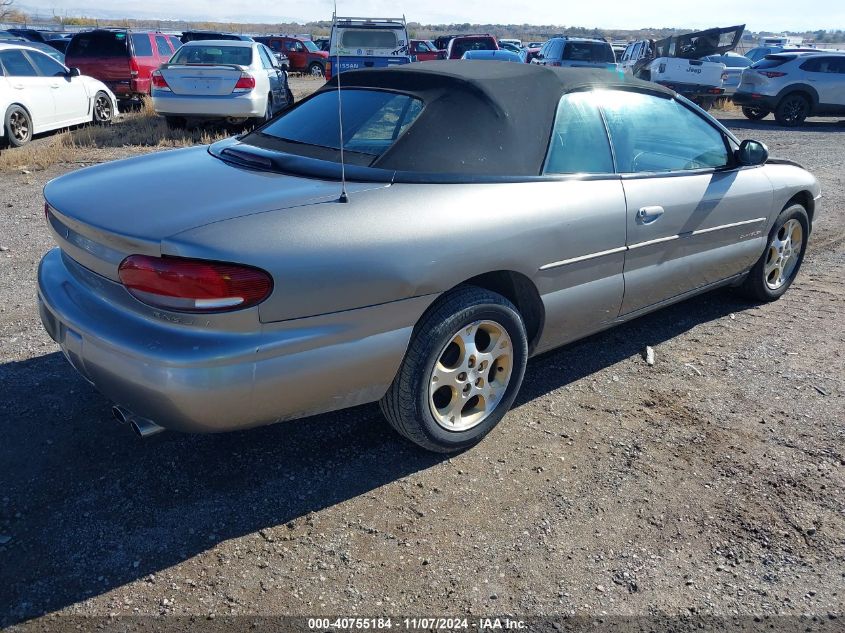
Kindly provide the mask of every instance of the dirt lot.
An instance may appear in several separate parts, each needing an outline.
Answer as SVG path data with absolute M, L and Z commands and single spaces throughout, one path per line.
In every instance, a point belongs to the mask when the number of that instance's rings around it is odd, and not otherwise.
M 794 625 L 823 631 L 842 626 L 845 601 L 845 292 L 845 122 L 819 120 L 793 131 L 722 114 L 739 135 L 766 141 L 774 155 L 795 159 L 816 173 L 825 196 L 803 271 L 789 293 L 778 303 L 754 306 L 722 291 L 697 298 L 531 361 L 516 408 L 481 446 L 450 459 L 422 453 L 392 433 L 374 405 L 229 436 L 189 436 L 167 433 L 142 441 L 110 418 L 110 403 L 77 377 L 40 326 L 33 285 L 38 261 L 51 244 L 43 219 L 41 188 L 49 180 L 81 165 L 56 165 L 44 171 L 0 173 L 0 620 L 0 627 L 25 623 L 34 629 L 88 615 L 108 625 L 111 616 L 165 614 L 220 618 L 231 615 L 365 615 L 670 616 L 676 629 L 694 626 L 698 616 L 756 616 L 774 631 Z M 650 368 L 640 355 L 646 344 L 655 348 L 656 364 Z M 136 151 L 113 149 L 88 161 Z

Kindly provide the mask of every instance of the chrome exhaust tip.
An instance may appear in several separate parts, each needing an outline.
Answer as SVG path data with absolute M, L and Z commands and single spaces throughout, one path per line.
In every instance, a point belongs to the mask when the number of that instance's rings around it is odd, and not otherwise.
M 145 418 L 138 417 L 122 406 L 114 406 L 112 409 L 112 415 L 119 423 L 128 423 L 136 434 L 142 438 L 149 437 L 165 430 L 164 428 Z
M 164 428 L 147 419 L 138 417 L 134 417 L 130 419 L 130 424 L 132 428 L 139 437 L 146 438 L 159 433 L 165 430 Z

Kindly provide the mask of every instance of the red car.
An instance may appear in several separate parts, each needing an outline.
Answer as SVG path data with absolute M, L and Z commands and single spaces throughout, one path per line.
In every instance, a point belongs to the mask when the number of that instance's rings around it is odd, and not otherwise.
M 530 47 L 523 49 L 524 51 L 523 55 L 525 63 L 531 63 L 533 59 L 534 59 L 540 54 L 541 47 Z
M 162 63 L 166 63 L 182 43 L 177 37 L 154 31 L 138 31 L 123 29 L 99 29 L 75 34 L 67 47 L 65 63 L 70 68 L 79 68 L 82 74 L 94 77 L 107 85 L 121 101 L 150 94 L 151 75 Z
M 411 40 L 411 55 L 414 61 L 420 62 L 446 59 L 446 51 L 437 49 L 433 42 L 424 40 Z
M 285 54 L 289 61 L 289 70 L 295 72 L 302 72 L 321 77 L 325 74 L 326 66 L 329 56 L 328 52 L 322 50 L 309 39 L 296 36 L 273 35 L 269 36 L 254 37 L 256 41 L 263 43 L 274 51 Z
M 482 35 L 468 35 L 455 37 L 449 42 L 447 50 L 447 59 L 453 60 L 462 58 L 463 54 L 468 51 L 477 50 L 500 50 L 496 38 L 488 34 Z

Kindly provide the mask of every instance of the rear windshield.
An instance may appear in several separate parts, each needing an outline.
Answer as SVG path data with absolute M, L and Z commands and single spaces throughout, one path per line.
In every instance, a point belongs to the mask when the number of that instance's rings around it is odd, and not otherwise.
M 200 64 L 204 65 L 215 64 L 232 64 L 242 66 L 251 66 L 253 51 L 251 46 L 230 46 L 196 45 L 183 45 L 174 55 L 168 63 L 175 64 Z
M 615 59 L 612 47 L 606 43 L 594 42 L 567 42 L 564 50 L 563 59 L 573 61 L 614 63 Z
M 360 89 L 343 89 L 342 94 L 343 146 L 345 151 L 352 153 L 348 158 L 352 163 L 367 165 L 390 148 L 397 139 L 416 119 L 422 110 L 423 104 L 421 100 L 407 95 L 383 91 Z M 280 147 L 286 151 L 329 160 L 340 160 L 336 151 L 321 153 L 307 150 L 307 146 L 332 150 L 340 150 L 340 140 L 337 90 L 317 94 L 279 117 L 268 125 L 244 140 L 249 143 L 251 137 L 256 135 L 297 145 Z
M 495 50 L 496 46 L 492 38 L 462 38 L 453 42 L 452 49 L 452 56 L 458 55 L 462 56 L 465 52 L 475 50 Z
M 787 62 L 794 60 L 797 57 L 794 55 L 770 55 L 752 65 L 752 68 L 757 69 L 765 69 L 778 67 Z
M 127 32 L 112 32 L 96 31 L 75 35 L 67 48 L 67 56 L 75 58 L 112 57 L 128 57 Z
M 376 49 L 394 49 L 398 48 L 398 39 L 395 31 L 384 29 L 363 29 L 359 30 L 351 29 L 344 29 L 341 33 L 340 43 L 342 47 L 347 48 Z

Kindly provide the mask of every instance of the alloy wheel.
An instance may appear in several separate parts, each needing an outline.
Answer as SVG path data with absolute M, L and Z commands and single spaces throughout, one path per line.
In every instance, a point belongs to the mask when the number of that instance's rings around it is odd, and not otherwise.
M 112 105 L 108 97 L 101 94 L 96 99 L 94 107 L 94 111 L 96 120 L 103 123 L 110 121 L 112 117 Z
M 782 118 L 789 123 L 799 123 L 806 118 L 807 103 L 802 97 L 793 97 L 784 103 L 782 110 Z
M 9 129 L 14 138 L 19 142 L 24 142 L 29 138 L 30 132 L 28 117 L 21 110 L 14 110 L 9 117 Z
M 764 270 L 765 283 L 770 290 L 777 290 L 789 281 L 796 270 L 804 245 L 804 234 L 803 229 L 799 221 L 795 219 L 789 219 L 780 229 L 773 238 L 769 245 Z
M 511 378 L 513 363 L 513 348 L 511 339 L 506 329 L 494 321 L 484 320 L 467 325 L 454 334 L 440 353 L 432 370 L 429 382 L 429 404 L 431 412 L 438 425 L 447 430 L 456 432 L 465 431 L 481 424 L 496 408 L 505 395 Z

